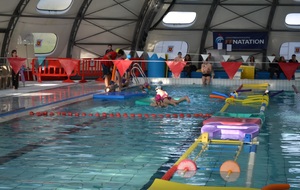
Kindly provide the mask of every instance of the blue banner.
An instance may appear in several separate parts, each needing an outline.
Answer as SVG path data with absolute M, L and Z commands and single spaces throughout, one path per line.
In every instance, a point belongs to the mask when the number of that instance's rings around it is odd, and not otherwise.
M 222 49 L 219 47 L 223 47 L 221 48 L 226 50 L 227 44 L 231 44 L 233 52 L 235 50 L 244 50 L 263 49 L 267 49 L 268 39 L 268 33 L 266 32 L 213 32 L 213 39 L 214 41 L 213 45 L 214 49 Z

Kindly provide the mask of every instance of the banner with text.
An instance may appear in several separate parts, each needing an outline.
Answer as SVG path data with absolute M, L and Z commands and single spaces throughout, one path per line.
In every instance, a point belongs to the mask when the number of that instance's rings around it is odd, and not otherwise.
M 266 32 L 213 32 L 213 37 L 214 41 L 213 45 L 214 49 L 220 49 L 221 45 L 222 49 L 226 49 L 227 45 L 231 45 L 232 51 L 237 50 L 262 49 L 266 49 L 267 47 L 268 37 L 268 33 Z

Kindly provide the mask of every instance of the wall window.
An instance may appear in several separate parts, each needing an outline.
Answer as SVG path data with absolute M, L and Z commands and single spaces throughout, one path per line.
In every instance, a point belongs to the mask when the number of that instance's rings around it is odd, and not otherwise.
M 178 52 L 182 52 L 183 57 L 184 56 L 187 54 L 188 50 L 188 44 L 184 41 L 160 41 L 156 44 L 155 45 L 154 52 L 157 53 L 163 53 L 168 55 L 168 59 L 172 60 L 173 59 L 177 56 Z
M 39 13 L 44 14 L 63 14 L 67 12 L 70 8 L 73 2 L 73 0 L 40 0 L 38 3 L 36 8 Z
M 172 27 L 188 27 L 192 25 L 195 21 L 196 17 L 196 13 L 194 12 L 183 12 L 171 11 L 173 12 L 169 12 L 163 19 L 163 23 L 165 26 Z
M 289 13 L 291 14 L 287 14 L 285 18 L 285 23 L 288 28 L 298 28 L 299 30 L 300 26 L 300 13 Z
M 53 33 L 33 33 L 33 38 L 34 51 L 36 55 L 48 55 L 52 53 L 55 49 L 57 44 L 58 39 L 56 35 Z
M 291 58 L 294 53 L 295 54 L 298 61 L 300 61 L 300 42 L 285 42 L 287 43 L 283 43 L 280 48 L 280 56 L 284 56 L 286 60 L 292 59 Z

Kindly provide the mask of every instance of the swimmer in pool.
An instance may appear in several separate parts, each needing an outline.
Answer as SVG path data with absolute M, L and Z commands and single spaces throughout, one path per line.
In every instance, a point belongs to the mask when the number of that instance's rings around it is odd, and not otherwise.
M 150 105 L 150 106 L 157 107 L 166 107 L 169 105 L 165 103 L 164 104 L 163 100 L 160 95 L 157 94 Z
M 145 82 L 144 84 L 140 86 L 140 87 L 142 91 L 142 93 L 144 93 L 148 94 L 149 92 L 150 87 L 151 88 L 149 84 L 150 83 Z
M 190 100 L 188 96 L 181 97 L 179 100 L 176 100 L 169 96 L 167 92 L 163 90 L 161 86 L 157 86 L 155 90 L 156 90 L 157 95 L 160 95 L 163 101 L 163 103 L 168 104 L 166 105 L 171 105 L 175 106 L 184 101 L 188 101 L 186 102 L 190 103 Z

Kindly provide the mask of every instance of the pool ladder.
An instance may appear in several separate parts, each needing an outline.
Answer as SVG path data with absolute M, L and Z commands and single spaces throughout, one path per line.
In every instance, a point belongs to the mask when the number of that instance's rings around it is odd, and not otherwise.
M 144 83 L 148 83 L 148 79 L 141 67 L 138 63 L 134 63 L 132 68 L 131 71 L 131 75 L 135 81 L 136 84 L 140 84 L 140 82 L 135 73 L 135 70 L 137 70 L 143 78 L 144 79 Z

